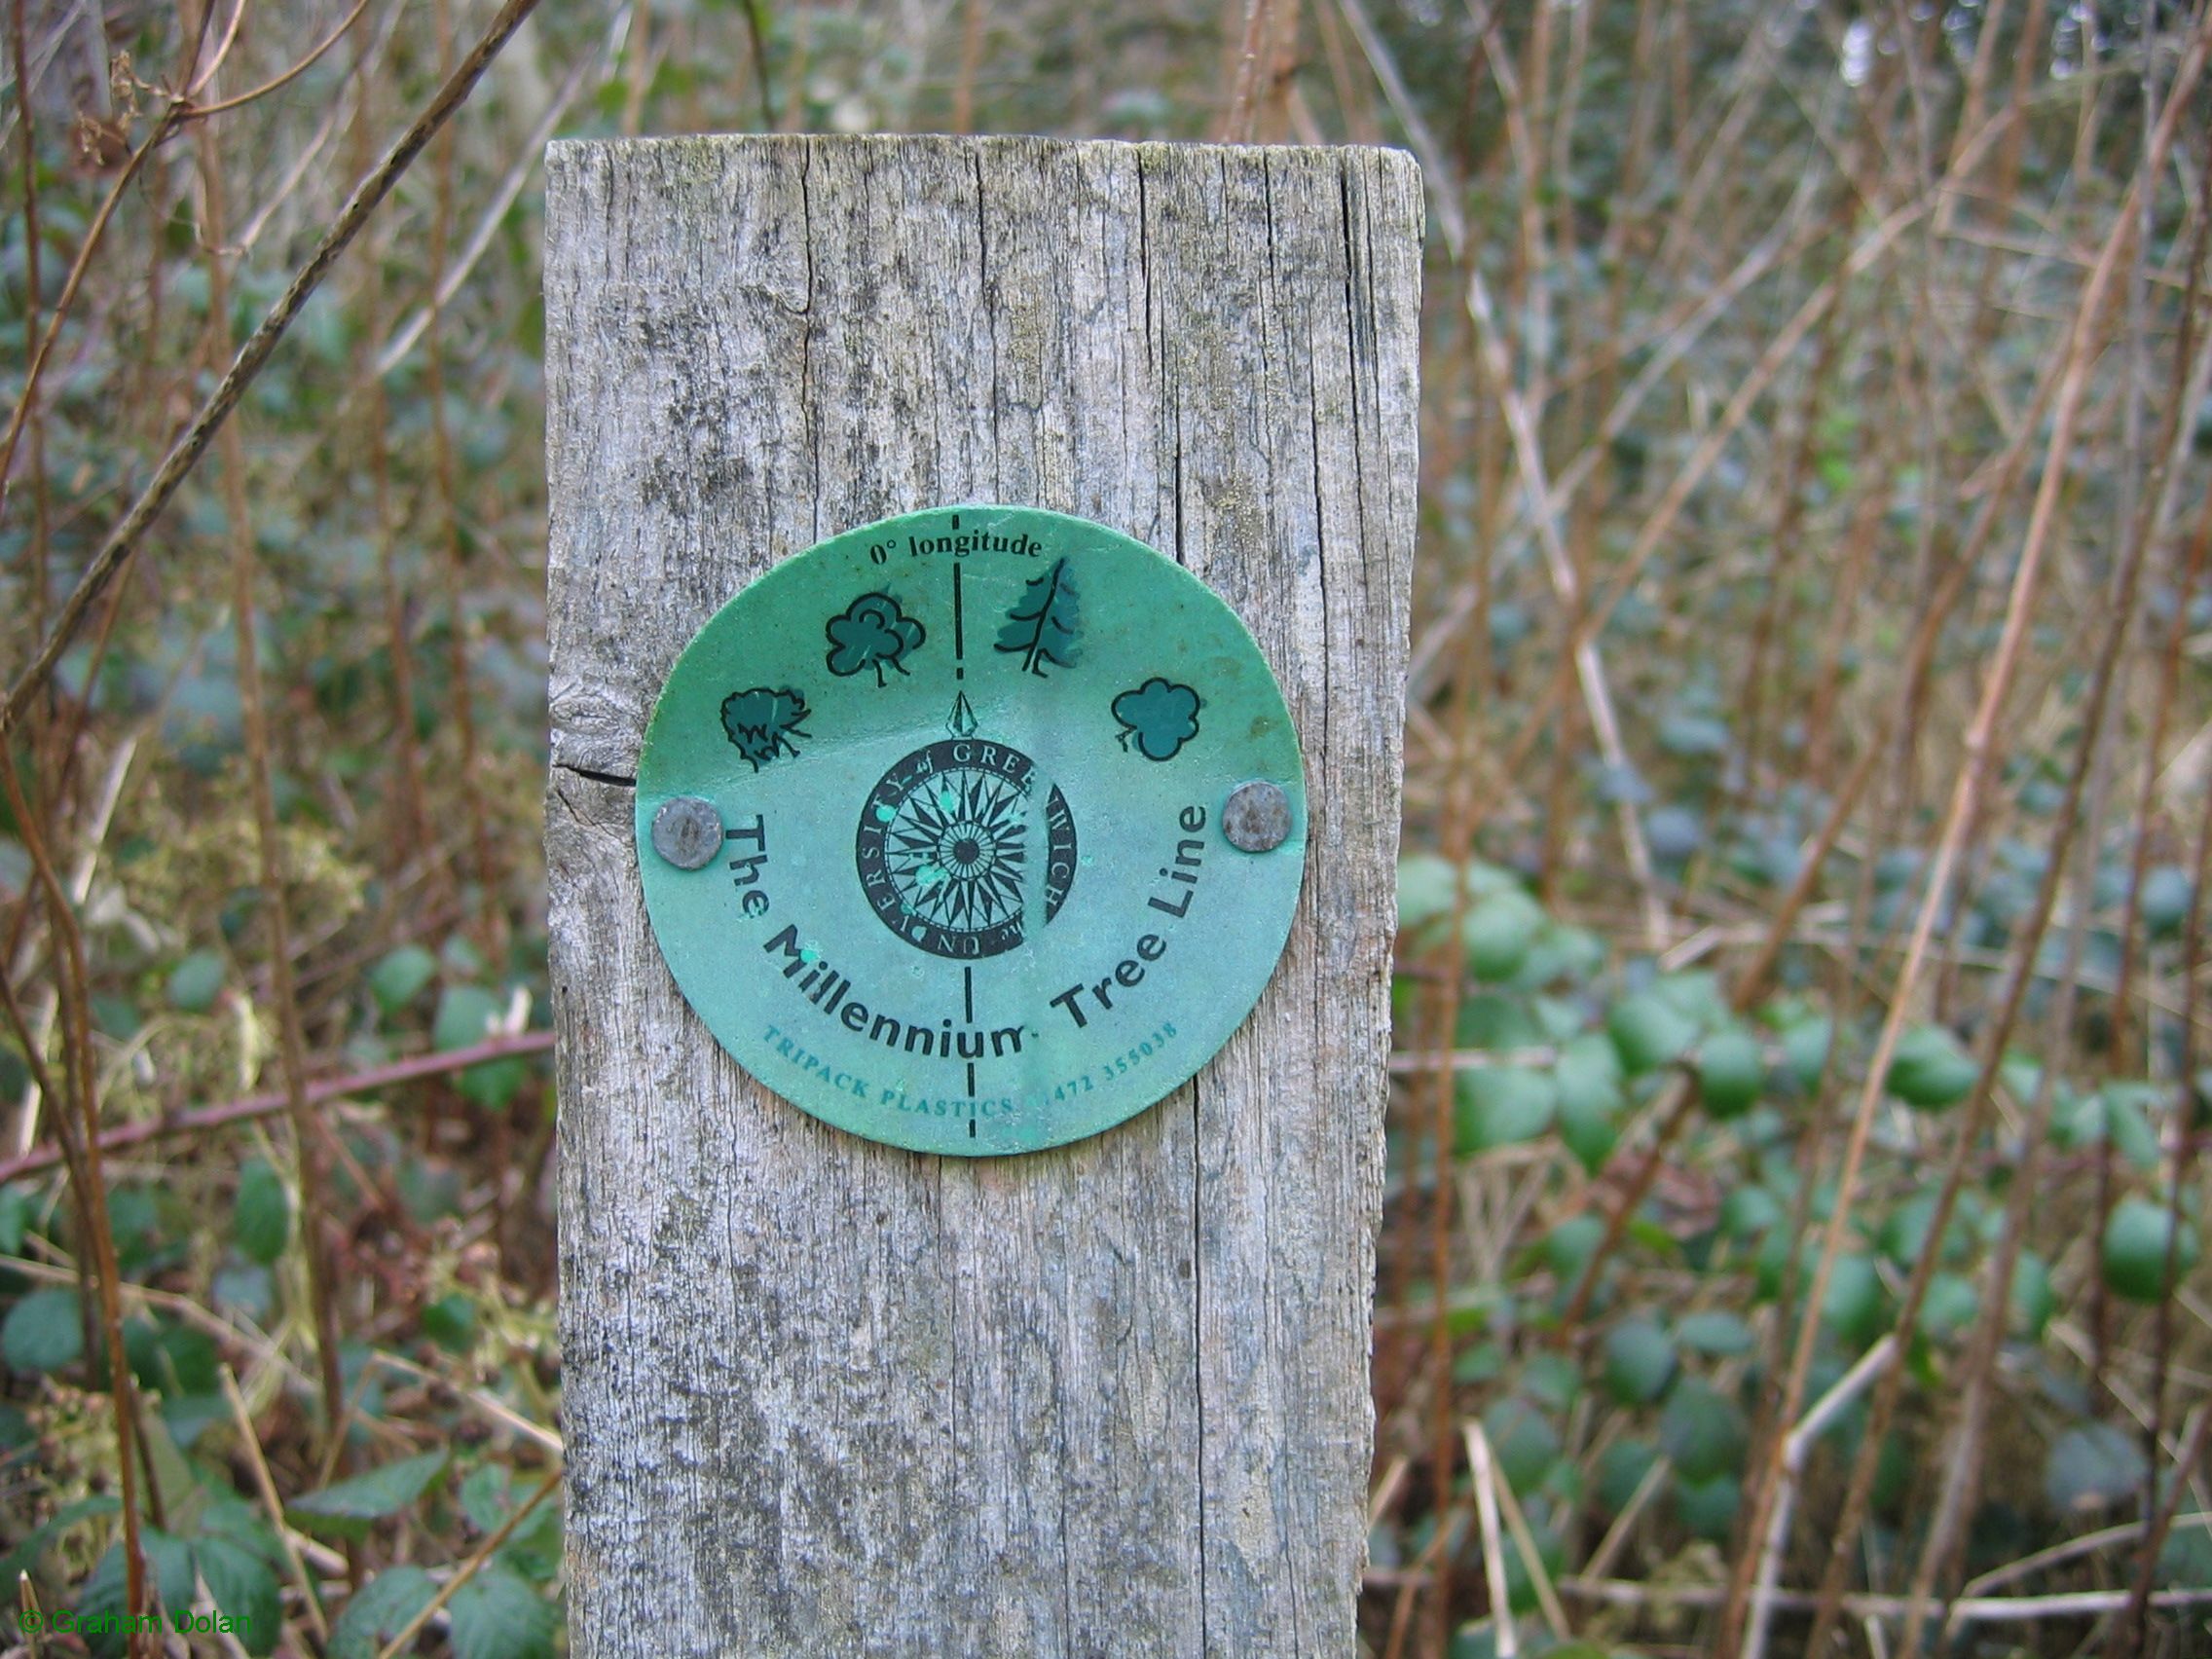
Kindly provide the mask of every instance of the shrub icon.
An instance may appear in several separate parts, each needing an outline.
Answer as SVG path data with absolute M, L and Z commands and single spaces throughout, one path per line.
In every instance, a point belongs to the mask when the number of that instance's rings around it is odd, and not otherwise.
M 756 770 L 781 754 L 797 755 L 798 751 L 790 738 L 807 735 L 800 727 L 808 713 L 803 693 L 793 688 L 755 687 L 729 695 L 722 703 L 720 713 L 726 736 Z

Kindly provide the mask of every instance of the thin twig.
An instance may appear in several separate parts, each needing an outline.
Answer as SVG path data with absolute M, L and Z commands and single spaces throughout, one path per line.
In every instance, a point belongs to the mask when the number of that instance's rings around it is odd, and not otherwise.
M 99 597 L 173 496 L 337 259 L 425 145 L 466 98 L 493 58 L 537 4 L 537 0 L 506 0 L 481 39 L 372 173 L 358 184 L 336 219 L 164 460 L 157 472 L 100 548 L 63 605 L 54 627 L 11 686 L 0 710 L 0 737 L 14 731 L 32 696 L 53 672 Z M 12 445 L 0 441 L 0 467 Z
M 545 1052 L 553 1047 L 552 1031 L 531 1031 L 494 1039 L 463 1049 L 426 1054 L 306 1084 L 306 1097 L 311 1105 L 373 1092 L 398 1085 L 445 1075 L 498 1060 Z M 179 1134 L 194 1133 L 240 1122 L 276 1115 L 286 1110 L 287 1096 L 280 1090 L 117 1126 L 102 1133 L 98 1143 L 102 1150 L 118 1150 Z M 0 1163 L 0 1184 L 64 1162 L 64 1148 L 47 1145 Z
M 283 1506 L 267 1464 L 249 1410 L 229 1363 L 219 1365 L 219 1378 L 273 1531 L 276 1534 L 288 1569 L 301 1590 L 306 1615 L 318 1642 L 327 1642 L 329 1633 L 316 1589 L 294 1543 L 283 1514 Z
M 1508 1597 L 1492 1452 L 1482 1423 L 1469 1419 L 1463 1427 L 1484 1551 L 1484 1567 L 1493 1624 L 1495 1653 L 1502 1659 L 1517 1659 L 1519 1646 Z

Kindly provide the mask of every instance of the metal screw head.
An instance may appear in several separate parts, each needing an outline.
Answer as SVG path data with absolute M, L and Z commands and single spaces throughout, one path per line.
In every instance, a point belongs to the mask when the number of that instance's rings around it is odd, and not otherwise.
M 666 801 L 656 810 L 651 827 L 651 842 L 660 857 L 678 867 L 688 870 L 702 868 L 714 859 L 724 842 L 724 826 L 715 805 L 696 796 L 677 796 Z
M 1285 792 L 1272 781 L 1256 780 L 1241 784 L 1228 795 L 1222 814 L 1222 829 L 1230 843 L 1244 852 L 1257 853 L 1272 850 L 1288 838 L 1291 829 L 1290 805 Z

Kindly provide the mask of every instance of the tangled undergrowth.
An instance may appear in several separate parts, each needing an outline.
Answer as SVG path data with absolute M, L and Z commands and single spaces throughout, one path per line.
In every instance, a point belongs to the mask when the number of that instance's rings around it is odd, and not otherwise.
M 485 0 L 157 8 L 12 4 L 0 249 L 6 799 L 0 802 L 0 1576 L 28 1609 L 151 1607 L 197 1617 L 194 1649 L 524 1658 L 561 1646 L 549 1046 L 538 830 L 544 715 L 538 158 L 548 135 L 712 130 L 996 130 L 1409 145 L 1432 196 L 1390 1172 L 1375 1317 L 1378 1435 L 1362 1634 L 1373 1653 L 2204 1652 L 2212 1610 L 2203 1141 L 2212 1101 L 2201 898 L 2212 832 L 2212 494 L 2204 7 L 1975 0 L 1928 7 L 1575 0 L 1528 8 L 1282 0 L 1220 9 L 643 3 L 513 20 Z M 229 364 L 331 240 L 350 240 L 217 430 Z M 465 93 L 371 212 L 346 202 L 445 85 Z M 162 459 L 199 421 L 214 441 L 180 474 Z

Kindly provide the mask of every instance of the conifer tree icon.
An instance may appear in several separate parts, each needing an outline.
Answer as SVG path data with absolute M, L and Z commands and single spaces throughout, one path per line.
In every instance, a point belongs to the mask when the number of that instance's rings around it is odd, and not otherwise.
M 1028 581 L 1024 596 L 1008 613 L 1008 620 L 1000 629 L 995 648 L 1002 652 L 1021 654 L 1025 671 L 1044 678 L 1044 663 L 1069 668 L 1075 661 L 1074 644 L 1078 626 L 1078 596 L 1064 559 L 1056 561 L 1050 571 Z

